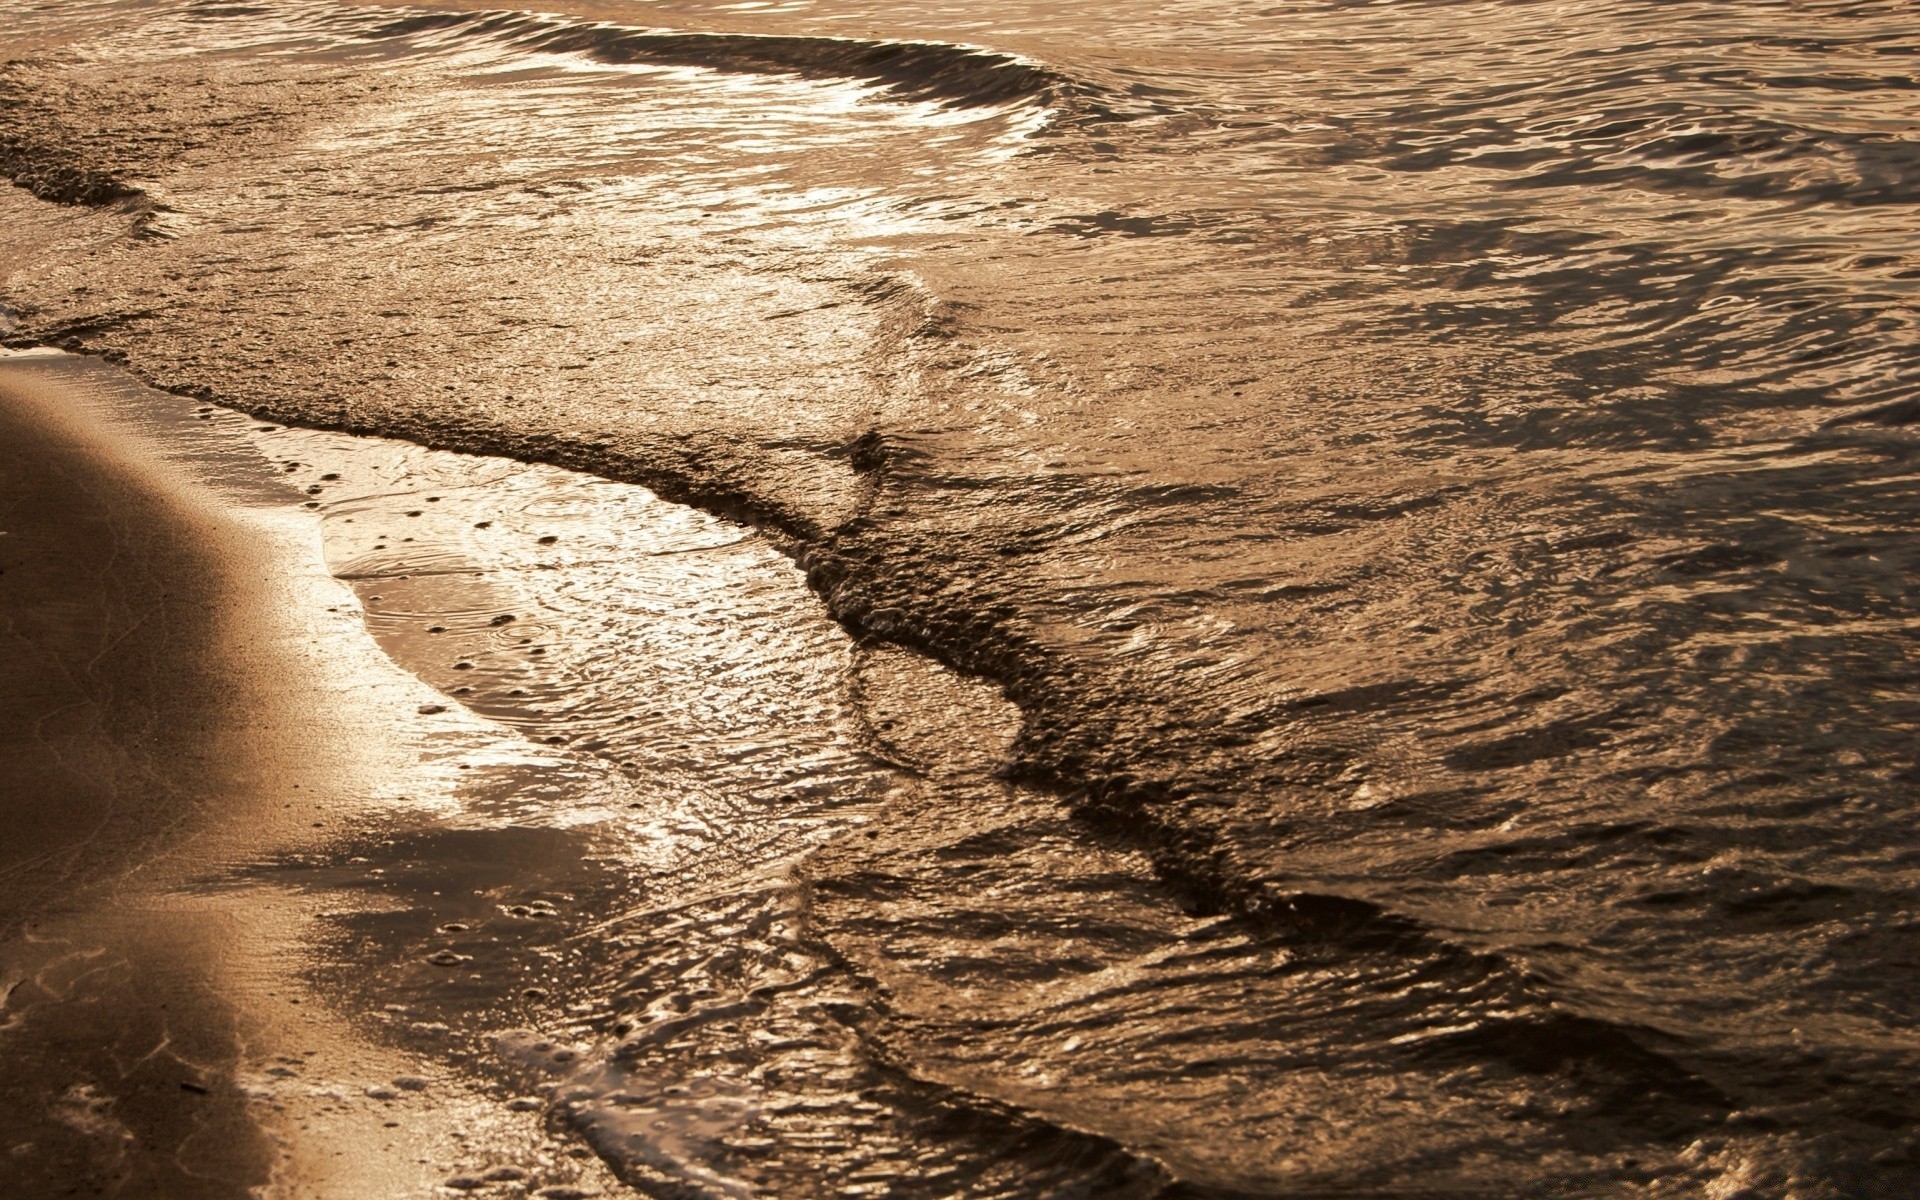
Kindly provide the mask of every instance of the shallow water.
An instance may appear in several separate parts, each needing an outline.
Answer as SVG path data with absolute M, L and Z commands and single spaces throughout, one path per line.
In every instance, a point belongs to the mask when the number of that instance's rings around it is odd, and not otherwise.
M 449 525 L 454 489 L 411 453 L 323 485 L 324 434 L 282 436 L 385 643 L 476 711 L 685 791 L 685 811 L 633 834 L 633 859 L 673 878 L 722 880 L 782 863 L 773 892 L 728 890 L 685 929 L 635 895 L 636 959 L 598 964 L 599 1036 L 631 1039 L 567 1094 L 595 1147 L 642 1182 L 661 1172 L 713 1193 L 956 1192 L 996 1155 L 989 1191 L 1173 1187 L 1234 1193 L 1876 1196 L 1920 1188 L 1914 1128 L 1913 553 L 1918 42 L 1903 4 L 888 5 L 587 3 L 547 16 L 337 4 L 16 6 L 0 93 L 0 242 L 15 336 L 115 355 L 146 380 L 270 417 L 579 469 L 757 525 L 745 542 L 578 480 L 562 512 L 540 507 L 558 475 L 500 465 L 457 502 L 501 510 Z M 778 549 L 860 640 L 849 701 L 821 685 L 820 627 L 662 605 L 658 589 L 688 581 L 748 613 Z M 654 1036 L 633 1022 L 670 996 L 708 1016 Z M 697 1118 L 633 1083 L 637 1074 L 705 1090 Z M 756 966 L 708 965 L 714 939 L 737 934 Z M 913 1094 L 865 1111 L 866 1070 Z M 756 652 L 738 662 L 702 649 L 742 627 Z M 713 716 L 713 687 L 758 697 L 745 715 Z M 993 682 L 970 692 L 898 646 Z M 416 563 L 399 539 L 419 526 L 445 557 Z M 783 999 L 731 1009 L 769 970 Z

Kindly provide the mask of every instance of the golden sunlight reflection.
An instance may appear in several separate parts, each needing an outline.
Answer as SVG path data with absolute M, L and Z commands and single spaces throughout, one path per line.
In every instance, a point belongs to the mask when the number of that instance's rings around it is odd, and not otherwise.
M 231 971 L 378 1033 L 352 1041 L 364 1064 L 225 1051 L 222 1100 L 200 1075 L 116 1093 L 108 1073 L 15 1105 L 41 1122 L 36 1162 L 155 1095 L 342 1123 L 306 1156 L 370 1145 L 412 1193 L 518 1191 L 548 1200 L 600 1188 L 589 1159 L 658 1194 L 1024 1200 L 1375 1193 L 1838 1199 L 1920 1189 L 1913 827 L 1920 244 L 1911 13 L 1897 1 L 567 0 L 565 13 L 477 10 L 480 0 L 75 0 L 13 7 L 0 29 L 0 338 L 92 357 L 0 364 L 0 633 L 65 647 L 32 685 L 85 694 L 2 723 L 46 800 L 128 829 L 68 846 L 76 862 L 198 863 L 129 886 L 0 966 L 0 1032 L 53 1035 L 89 952 L 178 964 L 154 976 L 182 999 L 214 970 L 222 920 L 268 948 Z M 493 1150 L 466 1152 L 442 1119 L 427 1174 L 397 1158 L 428 1109 L 473 1116 Z M 181 955 L 148 936 L 168 904 L 207 920 Z M 91 612 L 118 675 L 55 634 Z M 0 1054 L 0 1076 L 39 1088 L 37 1062 Z
M 808 830 L 871 803 L 874 770 L 849 738 L 847 638 L 807 598 L 796 568 L 762 538 L 726 521 L 660 500 L 642 488 L 544 466 L 432 451 L 403 443 L 269 427 L 247 435 L 320 517 L 326 556 L 335 574 L 353 585 L 380 645 L 459 706 L 517 729 L 537 745 L 568 748 L 620 768 L 627 782 L 619 813 L 594 804 L 596 818 L 616 817 L 624 832 L 607 837 L 605 853 L 663 870 L 740 851 L 744 829 L 759 861 L 791 855 L 815 837 Z

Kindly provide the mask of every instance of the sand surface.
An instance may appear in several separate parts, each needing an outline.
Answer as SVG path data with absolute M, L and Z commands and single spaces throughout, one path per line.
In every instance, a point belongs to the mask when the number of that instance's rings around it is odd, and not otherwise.
M 451 1178 L 525 1193 L 546 1186 L 593 1194 L 611 1186 L 595 1161 L 574 1159 L 545 1135 L 540 1105 L 511 1105 L 505 1082 L 452 1071 L 367 1027 L 368 997 L 342 993 L 322 961 L 316 921 L 372 902 L 354 888 L 293 883 L 287 865 L 319 859 L 346 832 L 437 823 L 459 807 L 454 757 L 481 752 L 516 770 L 495 729 L 458 711 L 421 717 L 434 692 L 387 660 L 364 629 L 353 594 L 321 562 L 316 522 L 227 429 L 190 428 L 185 404 L 128 405 L 140 395 L 108 368 L 52 355 L 0 359 L 0 787 L 9 799 L 9 833 L 0 846 L 0 1089 L 15 1106 L 0 1155 L 0 1193 L 22 1195 L 381 1197 L 430 1194 Z

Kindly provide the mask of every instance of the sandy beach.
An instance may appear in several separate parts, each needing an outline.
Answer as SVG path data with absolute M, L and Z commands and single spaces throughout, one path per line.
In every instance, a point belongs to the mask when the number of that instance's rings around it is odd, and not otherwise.
M 458 809 L 459 772 L 422 767 L 424 740 L 436 739 L 435 754 L 498 751 L 499 737 L 476 720 L 427 722 L 417 711 L 435 694 L 393 664 L 367 634 L 351 590 L 326 572 L 313 519 L 236 432 L 196 423 L 187 403 L 146 393 L 101 364 L 30 354 L 0 360 L 0 583 L 5 600 L 0 768 L 11 807 L 0 907 L 0 971 L 8 1046 L 0 1081 L 13 1106 L 0 1168 L 9 1195 L 361 1197 L 422 1194 L 465 1171 L 594 1193 L 608 1181 L 596 1163 L 567 1158 L 545 1136 L 540 1105 L 510 1111 L 502 1081 L 463 1077 L 346 1019 L 368 999 L 316 994 L 317 913 L 368 908 L 366 892 L 296 879 L 287 864 L 321 862 L 346 834 L 417 826 Z

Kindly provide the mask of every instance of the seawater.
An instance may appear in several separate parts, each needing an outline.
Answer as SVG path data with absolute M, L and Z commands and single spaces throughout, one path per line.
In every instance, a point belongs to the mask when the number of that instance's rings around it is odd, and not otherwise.
M 549 669 L 484 605 L 435 635 L 407 631 L 433 605 L 398 590 L 375 630 L 472 642 L 470 705 L 640 772 L 673 771 L 677 745 L 748 745 L 701 818 L 715 847 L 750 846 L 857 794 L 865 822 L 786 839 L 771 893 L 745 865 L 701 874 L 703 916 L 647 907 L 603 931 L 592 1005 L 566 1030 L 474 1029 L 516 1063 L 564 1052 L 553 1101 L 633 1182 L 701 1194 L 1434 1194 L 1883 1196 L 1920 1188 L 1915 1102 L 1914 568 L 1919 40 L 1904 4 L 886 4 L 575 4 L 565 14 L 314 3 L 14 6 L 0 97 L 0 165 L 22 186 L 0 200 L 12 336 L 115 356 L 147 381 L 285 421 L 569 468 L 754 524 L 871 656 L 847 676 L 858 758 L 811 799 L 781 792 L 779 774 L 818 753 L 786 724 L 680 723 L 699 710 L 700 668 L 642 697 L 586 666 Z M 554 602 L 569 639 L 701 636 L 614 595 L 647 556 L 610 539 L 600 585 Z M 767 705 L 805 654 L 767 638 Z

